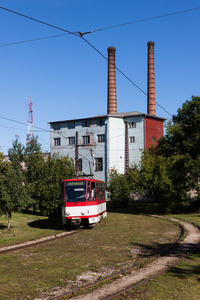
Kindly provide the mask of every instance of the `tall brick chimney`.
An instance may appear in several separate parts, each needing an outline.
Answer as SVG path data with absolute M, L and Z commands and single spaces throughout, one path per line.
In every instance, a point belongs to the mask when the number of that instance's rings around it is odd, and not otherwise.
M 154 115 L 156 115 L 155 88 L 155 79 L 154 60 L 154 42 L 150 41 L 148 43 L 148 84 L 147 91 L 148 89 L 147 96 L 147 114 Z
M 116 48 L 114 47 L 109 47 L 108 50 L 108 87 L 107 110 L 107 114 L 113 114 L 117 113 L 117 104 L 116 87 L 116 78 L 115 59 L 115 54 Z

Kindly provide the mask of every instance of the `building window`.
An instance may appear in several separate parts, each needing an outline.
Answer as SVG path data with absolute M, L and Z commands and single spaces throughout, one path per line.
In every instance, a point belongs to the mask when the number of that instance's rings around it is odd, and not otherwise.
M 82 139 L 84 145 L 89 144 L 90 144 L 90 137 L 88 134 L 87 136 L 83 136 Z
M 90 124 L 88 120 L 86 120 L 82 122 L 82 126 L 85 127 L 89 127 Z
M 60 123 L 55 123 L 57 124 L 53 124 L 53 129 L 56 130 L 60 130 Z
M 135 143 L 135 136 L 131 136 L 130 139 L 130 143 Z
M 94 127 L 97 126 L 97 122 L 96 119 L 92 119 L 90 122 L 90 127 Z
M 72 129 L 75 128 L 75 122 L 68 122 L 68 129 Z
M 102 143 L 105 142 L 105 135 L 103 134 L 101 135 L 97 135 L 97 139 L 98 143 Z
M 61 144 L 61 138 L 54 138 L 54 146 L 60 146 Z
M 75 137 L 70 137 L 68 138 L 69 144 L 70 145 L 75 145 Z
M 99 119 L 99 126 L 102 126 L 104 124 L 103 119 Z
M 152 137 L 152 142 L 156 142 L 156 137 Z
M 95 158 L 95 171 L 103 171 L 103 158 Z
M 129 122 L 129 128 L 136 128 L 136 122 Z

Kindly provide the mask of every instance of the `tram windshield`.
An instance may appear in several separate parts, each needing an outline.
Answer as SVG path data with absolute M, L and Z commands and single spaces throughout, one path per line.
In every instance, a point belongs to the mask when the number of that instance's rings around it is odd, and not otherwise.
M 85 202 L 86 200 L 86 181 L 68 181 L 70 182 L 65 182 L 65 197 L 66 202 Z

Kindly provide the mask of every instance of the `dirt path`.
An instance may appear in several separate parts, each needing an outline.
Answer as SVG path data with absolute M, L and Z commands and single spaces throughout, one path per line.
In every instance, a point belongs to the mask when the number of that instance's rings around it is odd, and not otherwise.
M 144 279 L 157 274 L 166 269 L 169 265 L 174 263 L 180 255 L 190 252 L 194 247 L 194 246 L 200 242 L 200 232 L 197 228 L 190 224 L 186 222 L 180 222 L 188 232 L 188 234 L 185 238 L 179 245 L 178 247 L 172 250 L 164 256 L 157 259 L 150 264 L 143 268 L 138 270 L 133 270 L 130 275 L 124 276 L 109 284 L 103 286 L 86 295 L 81 295 L 77 297 L 73 297 L 73 299 L 80 300 L 96 300 L 103 299 L 120 291 L 127 288 L 132 285 L 139 282 Z

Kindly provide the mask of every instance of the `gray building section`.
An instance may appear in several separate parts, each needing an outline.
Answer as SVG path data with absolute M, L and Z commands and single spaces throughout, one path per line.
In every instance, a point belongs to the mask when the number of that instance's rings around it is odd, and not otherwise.
M 79 170 L 79 174 L 92 175 L 97 179 L 104 181 L 108 180 L 109 173 L 112 169 L 116 169 L 119 173 L 124 173 L 126 160 L 128 159 L 128 165 L 138 164 L 141 156 L 141 152 L 144 148 L 144 122 L 145 114 L 134 112 L 130 112 L 128 113 L 118 113 L 111 115 L 107 114 L 88 118 L 62 121 L 56 122 L 50 122 L 51 130 L 51 154 L 58 153 L 62 156 L 69 155 L 74 161 L 74 166 L 78 161 Z M 125 140 L 128 139 L 128 157 L 126 157 L 125 150 Z M 128 122 L 128 136 L 124 133 L 126 132 L 125 127 L 126 122 Z M 77 136 L 79 140 L 75 140 Z

